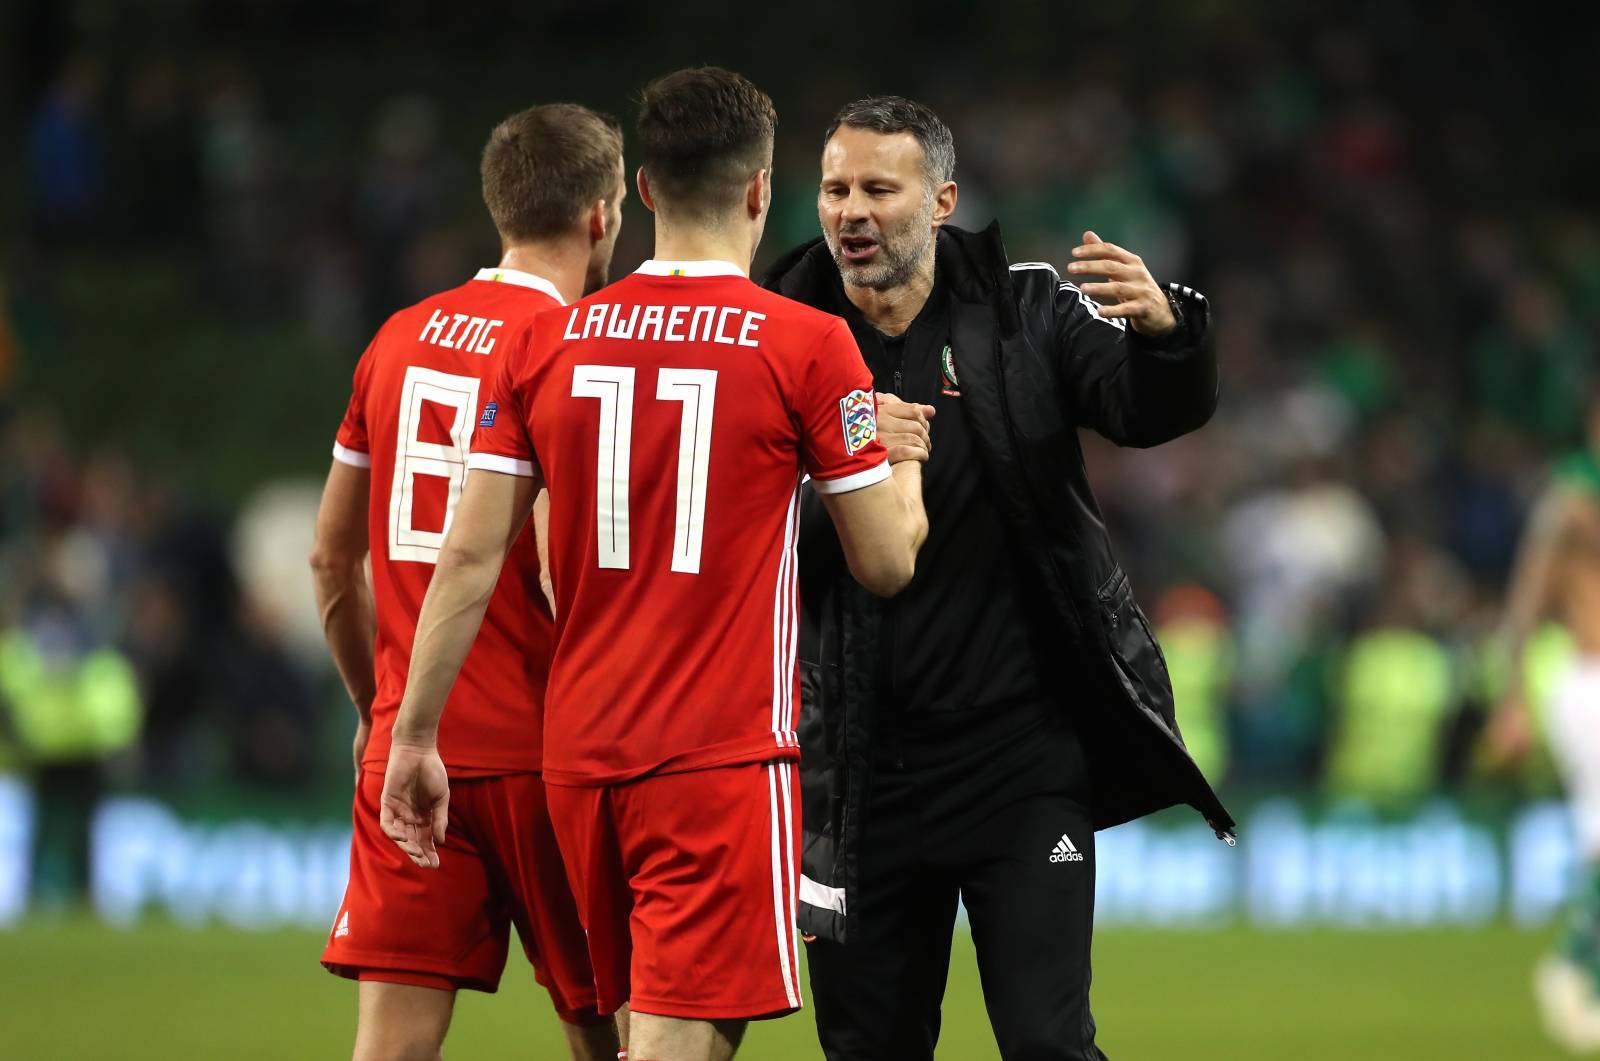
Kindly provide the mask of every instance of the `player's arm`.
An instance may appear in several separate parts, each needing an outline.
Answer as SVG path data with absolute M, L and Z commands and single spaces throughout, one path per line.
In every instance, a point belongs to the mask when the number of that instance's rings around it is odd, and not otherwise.
M 1119 445 L 1141 447 L 1158 445 L 1204 425 L 1216 409 L 1219 392 L 1218 363 L 1208 324 L 1205 299 L 1191 290 L 1183 297 L 1185 320 L 1180 328 L 1168 301 L 1168 289 L 1157 283 L 1141 259 L 1129 250 L 1101 241 L 1093 232 L 1085 232 L 1065 282 L 1054 294 L 1052 337 L 1060 373 L 1062 397 L 1072 418 Z M 1104 277 L 1100 282 L 1082 282 L 1090 277 Z
M 468 474 L 419 615 L 406 689 L 394 727 L 394 740 L 414 744 L 434 744 L 448 692 L 473 643 L 499 577 L 504 559 L 530 513 L 536 484 L 532 477 L 475 469 Z
M 1508 592 L 1506 612 L 1500 633 L 1500 648 L 1507 666 L 1506 685 L 1489 732 L 1493 754 L 1502 759 L 1521 757 L 1531 742 L 1531 730 L 1526 699 L 1526 646 L 1538 624 L 1548 613 L 1555 597 L 1561 541 L 1566 534 L 1573 510 L 1570 495 L 1558 486 L 1548 490 L 1535 506 L 1519 547 Z
M 927 519 L 922 499 L 921 466 L 929 454 L 928 407 L 913 405 L 888 394 L 873 394 L 870 374 L 846 323 L 836 318 L 823 329 L 802 364 L 794 413 L 802 432 L 803 459 L 814 488 L 834 524 L 849 571 L 862 586 L 878 596 L 891 597 L 908 585 L 914 573 L 916 556 L 927 534 Z
M 443 842 L 447 820 L 448 787 L 444 767 L 437 753 L 437 731 L 448 693 L 476 636 L 511 545 L 529 517 L 537 484 L 532 477 L 475 468 L 468 474 L 419 614 L 405 693 L 395 722 L 381 805 L 383 830 L 420 866 L 438 867 L 437 843 Z
M 376 691 L 374 657 L 375 611 L 364 564 L 368 551 L 368 498 L 370 487 L 370 471 L 336 459 L 332 464 L 318 510 L 310 560 L 316 600 L 327 645 L 359 717 L 353 750 L 355 769 L 359 772 L 370 727 L 370 710 Z
M 838 534 L 848 568 L 858 583 L 877 596 L 890 597 L 904 589 L 914 575 L 916 557 L 927 535 L 928 525 L 922 497 L 921 471 L 926 452 L 919 458 L 902 460 L 892 466 L 890 477 L 848 492 L 827 492 L 825 483 L 813 481 Z

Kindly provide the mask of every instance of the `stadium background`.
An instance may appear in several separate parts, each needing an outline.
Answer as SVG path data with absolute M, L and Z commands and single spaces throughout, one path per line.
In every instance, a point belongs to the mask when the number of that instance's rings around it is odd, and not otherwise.
M 493 232 L 476 198 L 476 152 L 496 119 L 536 100 L 575 99 L 631 119 L 631 94 L 648 77 L 696 61 L 734 66 L 769 90 L 781 114 L 774 208 L 761 261 L 816 232 L 813 194 L 819 134 L 840 102 L 877 90 L 915 95 L 938 108 L 957 134 L 962 224 L 1001 219 L 1013 260 L 1061 261 L 1087 225 L 1213 296 L 1225 375 L 1222 408 L 1204 432 L 1147 454 L 1091 444 L 1088 463 L 1123 557 L 1168 648 L 1185 734 L 1243 823 L 1232 852 L 1183 812 L 1103 835 L 1096 1007 L 1113 1058 L 1536 1058 L 1557 1056 L 1541 1039 L 1526 985 L 1570 884 L 1571 844 L 1547 757 L 1511 774 L 1487 769 L 1478 738 L 1501 671 L 1490 643 L 1519 526 L 1554 457 L 1577 443 L 1600 330 L 1600 253 L 1588 95 L 1593 27 L 1484 10 L 1312 4 L 884 4 L 769 10 L 565 0 L 507 9 L 397 2 L 0 2 L 5 130 L 0 182 L 0 933 L 5 1057 L 332 1056 L 348 1049 L 355 993 L 315 965 L 345 869 L 351 716 L 319 640 L 304 561 L 315 499 L 355 358 L 386 313 L 495 259 Z M 501 996 L 462 1002 L 450 1057 L 550 1056 L 556 1031 L 515 960 Z M 968 940 L 958 939 L 941 1059 L 992 1058 Z M 744 1057 L 815 1057 L 804 1017 L 755 1030 Z M 631 197 L 615 272 L 649 255 L 650 217 Z M 1547 688 L 1568 650 L 1556 631 L 1541 637 L 1535 683 Z

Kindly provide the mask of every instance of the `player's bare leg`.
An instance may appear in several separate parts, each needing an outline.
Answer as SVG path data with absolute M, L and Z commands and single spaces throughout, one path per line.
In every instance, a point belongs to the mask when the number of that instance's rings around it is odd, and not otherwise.
M 1508 762 L 1526 754 L 1534 732 L 1529 705 L 1528 646 L 1540 624 L 1552 618 L 1565 627 L 1579 655 L 1560 682 L 1548 710 L 1549 744 L 1560 768 L 1572 811 L 1579 851 L 1588 869 L 1575 895 L 1566 930 L 1556 950 L 1541 961 L 1535 977 L 1535 992 L 1545 1024 L 1552 1037 L 1577 1053 L 1600 1049 L 1600 731 L 1594 723 L 1600 715 L 1600 390 L 1591 391 L 1588 414 L 1589 446 L 1560 461 L 1525 530 L 1509 591 L 1503 639 L 1509 669 L 1503 701 L 1489 732 L 1491 750 Z
M 439 1061 L 443 1041 L 451 1020 L 455 998 L 453 991 L 409 985 L 363 980 L 359 986 L 359 1017 L 353 1061 Z
M 1582 868 L 1561 934 L 1553 951 L 1542 959 L 1535 973 L 1535 992 L 1548 1033 L 1572 1052 L 1585 1053 L 1600 1049 L 1600 730 L 1594 725 L 1600 703 L 1600 661 L 1591 656 L 1573 661 L 1558 687 L 1549 711 L 1550 745 L 1561 771 L 1574 823 Z
M 627 1051 L 629 1043 L 630 1021 L 630 1007 L 625 1003 L 615 1014 L 615 1022 L 620 1044 L 619 1058 L 627 1061 Z
M 690 1020 L 640 1013 L 629 1018 L 629 1061 L 729 1061 L 734 1055 L 741 1041 L 747 1025 L 746 1021 L 708 1021 Z
M 587 1025 L 577 1025 L 563 1021 L 562 1025 L 566 1035 L 571 1061 L 617 1061 L 622 1043 L 618 1024 L 610 1021 Z

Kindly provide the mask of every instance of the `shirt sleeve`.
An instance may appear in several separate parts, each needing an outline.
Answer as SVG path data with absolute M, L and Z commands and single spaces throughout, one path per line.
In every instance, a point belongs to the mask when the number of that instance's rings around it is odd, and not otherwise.
M 799 407 L 795 410 L 802 434 L 802 458 L 815 490 L 822 493 L 846 493 L 878 483 L 891 475 L 886 450 L 877 437 L 876 406 L 872 377 L 846 324 L 837 318 L 828 325 L 810 358 L 803 363 L 804 377 L 798 381 Z
M 356 367 L 353 377 L 351 395 L 342 421 L 336 433 L 332 454 L 336 461 L 358 468 L 371 468 L 370 444 L 366 419 L 367 381 L 370 374 L 371 346 Z
M 480 469 L 525 477 L 539 478 L 539 472 L 528 430 L 524 398 L 520 382 L 531 340 L 531 330 L 525 332 L 497 358 L 498 364 L 491 374 L 492 381 L 479 411 L 467 464 L 468 469 Z

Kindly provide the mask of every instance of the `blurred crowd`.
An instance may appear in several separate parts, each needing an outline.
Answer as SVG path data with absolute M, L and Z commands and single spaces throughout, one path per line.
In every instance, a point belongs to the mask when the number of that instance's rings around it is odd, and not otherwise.
M 1231 787 L 1299 786 L 1399 800 L 1481 776 L 1475 741 L 1502 668 L 1492 644 L 1520 526 L 1554 458 L 1586 443 L 1584 409 L 1600 336 L 1600 225 L 1557 192 L 1518 195 L 1523 157 L 1499 149 L 1506 114 L 1458 105 L 1478 95 L 1475 67 L 1443 55 L 1397 67 L 1388 45 L 1363 32 L 1296 27 L 1255 35 L 1222 65 L 1199 57 L 1154 77 L 1123 61 L 1012 65 L 862 80 L 859 86 L 924 96 L 956 132 L 961 225 L 1000 219 L 1013 260 L 1062 261 L 1087 226 L 1143 255 L 1159 279 L 1183 279 L 1211 296 L 1224 371 L 1223 404 L 1205 431 L 1147 453 L 1090 443 L 1087 459 L 1122 558 L 1168 651 L 1186 733 L 1205 770 Z M 239 776 L 294 785 L 343 767 L 343 742 L 322 739 L 342 708 L 309 608 L 273 591 L 289 568 L 252 559 L 271 535 L 241 533 L 241 515 L 276 489 L 267 528 L 308 520 L 343 392 L 317 396 L 327 429 L 241 444 L 246 481 L 254 450 L 288 450 L 311 488 L 284 495 L 281 475 L 208 491 L 179 465 L 133 459 L 117 435 L 78 430 L 72 395 L 48 392 L 49 366 L 109 355 L 75 351 L 74 320 L 98 306 L 143 321 L 149 390 L 124 396 L 167 423 L 207 426 L 218 410 L 163 407 L 159 342 L 185 347 L 195 326 L 271 330 L 345 378 L 371 331 L 391 311 L 488 263 L 495 244 L 476 196 L 475 152 L 492 116 L 558 92 L 465 102 L 471 90 L 419 89 L 399 74 L 387 90 L 341 98 L 341 82 L 309 61 L 292 76 L 240 47 L 225 59 L 66 50 L 25 92 L 18 251 L 1 265 L 0 366 L 11 366 L 0 447 L 0 678 L 9 758 L 105 762 L 145 785 Z M 813 176 L 821 129 L 855 81 L 752 68 L 782 114 L 774 211 L 761 261 L 816 233 Z M 176 279 L 151 307 L 84 296 L 84 260 Z M 49 676 L 76 683 L 83 716 L 68 735 L 34 736 L 28 703 Z M 227 401 L 296 404 L 295 384 L 265 373 L 224 382 Z M 631 201 L 617 271 L 649 255 L 649 217 Z M 1559 666 L 1564 648 L 1554 632 L 1541 640 L 1536 682 Z M 625 114 L 628 84 L 600 103 Z
M 5 590 L 0 618 L 0 693 L 6 725 L 0 728 L 0 765 L 72 769 L 110 759 L 117 776 L 164 785 L 184 779 L 228 777 L 269 785 L 309 781 L 318 758 L 311 741 L 318 711 L 315 667 L 305 654 L 295 655 L 284 617 L 265 594 L 249 592 L 239 573 L 248 558 L 228 517 L 175 487 L 161 472 L 138 469 L 110 445 L 81 450 L 50 415 L 12 408 L 0 442 L 0 581 Z M 78 772 L 74 782 L 97 788 L 94 772 Z

